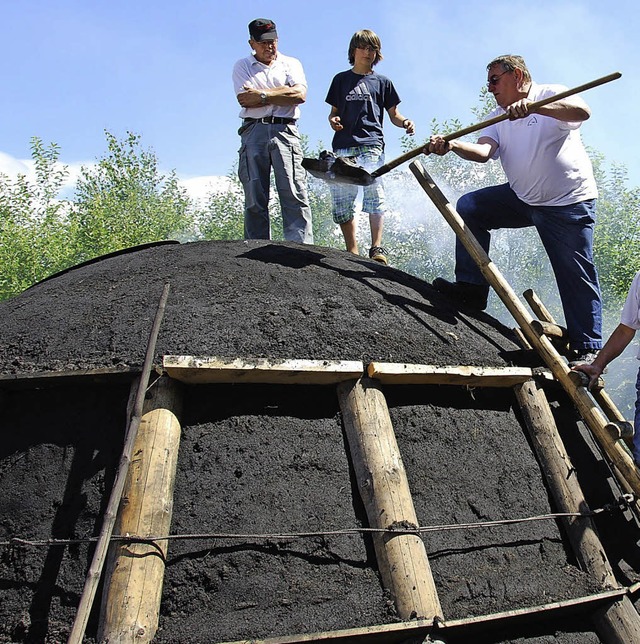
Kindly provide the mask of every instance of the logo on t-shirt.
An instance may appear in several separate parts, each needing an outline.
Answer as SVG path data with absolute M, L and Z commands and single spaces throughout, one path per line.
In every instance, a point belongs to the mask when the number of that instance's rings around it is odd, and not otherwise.
M 527 126 L 531 126 L 536 124 L 538 123 L 537 118 L 536 116 L 532 116 L 530 120 L 527 122 Z
M 371 96 L 367 87 L 366 84 L 361 82 L 352 89 L 346 97 L 346 101 L 371 101 Z

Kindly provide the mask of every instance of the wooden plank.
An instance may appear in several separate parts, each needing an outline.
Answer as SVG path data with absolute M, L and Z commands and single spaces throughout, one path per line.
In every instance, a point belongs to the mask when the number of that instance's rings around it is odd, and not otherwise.
M 141 367 L 121 366 L 90 369 L 73 369 L 60 371 L 24 372 L 4 374 L 0 374 L 0 388 L 15 389 L 33 388 L 51 385 L 82 384 L 83 381 L 94 382 L 130 381 L 141 373 Z
M 636 495 L 640 498 L 640 470 L 635 465 L 626 445 L 612 438 L 606 427 L 607 419 L 602 411 L 584 388 L 576 386 L 569 376 L 570 369 L 546 336 L 540 336 L 533 330 L 531 325 L 533 318 L 477 240 L 469 231 L 461 217 L 444 196 L 431 177 L 420 163 L 416 161 L 409 166 L 422 187 L 452 228 L 460 241 L 476 263 L 485 278 L 500 298 L 526 336 L 531 345 L 535 348 L 574 403 L 585 423 L 605 453 L 617 478 L 622 477 L 621 485 L 630 487 Z
M 419 527 L 406 474 L 386 403 L 378 382 L 364 378 L 359 380 L 339 384 L 337 389 L 345 430 L 360 493 L 367 512 L 370 527 L 393 531 L 398 528 Z M 401 619 L 442 617 L 442 611 L 423 541 L 419 534 L 385 532 L 374 534 L 373 538 L 377 561 L 384 587 L 388 589 L 394 601 L 397 613 Z
M 173 505 L 173 496 L 181 430 L 178 418 L 182 407 L 181 383 L 164 376 L 159 379 L 148 392 L 144 405 L 144 411 L 133 449 L 134 458 L 129 469 L 114 530 L 118 534 L 127 534 L 143 537 L 169 536 Z M 141 543 L 117 541 L 111 544 L 105 570 L 105 579 L 97 641 L 136 644 L 151 642 L 157 632 L 168 542 L 165 538 L 150 542 Z
M 550 617 L 591 609 L 603 604 L 609 604 L 627 595 L 629 589 L 617 589 L 592 595 L 554 602 L 538 606 L 529 607 L 485 615 L 438 622 L 437 628 L 434 628 L 433 621 L 420 619 L 405 622 L 331 631 L 271 637 L 263 639 L 239 640 L 224 642 L 219 644 L 306 644 L 314 642 L 331 642 L 337 644 L 343 644 L 361 641 L 386 644 L 397 643 L 406 644 L 410 639 L 419 637 L 423 639 L 429 635 L 458 636 L 468 629 L 484 625 L 489 626 L 505 625 L 515 620 L 528 621 L 539 618 Z
M 171 377 L 189 384 L 231 383 L 316 384 L 334 384 L 347 380 L 359 379 L 364 374 L 364 364 L 360 361 L 278 359 L 264 358 L 237 358 L 164 355 L 163 360 L 163 370 Z
M 397 363 L 372 362 L 368 365 L 367 375 L 385 384 L 426 384 L 497 387 L 511 387 L 516 384 L 528 381 L 534 376 L 533 369 L 524 367 L 492 367 L 470 366 L 443 366 Z

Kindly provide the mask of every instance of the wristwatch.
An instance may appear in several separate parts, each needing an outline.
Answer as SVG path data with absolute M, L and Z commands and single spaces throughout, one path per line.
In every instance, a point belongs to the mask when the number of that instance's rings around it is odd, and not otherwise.
M 260 94 L 261 103 L 262 105 L 266 105 L 267 101 L 267 96 L 264 92 Z

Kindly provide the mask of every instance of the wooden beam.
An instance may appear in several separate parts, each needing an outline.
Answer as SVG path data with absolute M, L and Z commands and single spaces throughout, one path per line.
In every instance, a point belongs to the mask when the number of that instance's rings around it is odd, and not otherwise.
M 532 444 L 555 502 L 557 511 L 565 513 L 575 513 L 588 511 L 588 506 L 572 464 L 559 433 L 550 407 L 543 391 L 535 382 L 531 381 L 514 388 Z M 619 586 L 591 518 L 586 517 L 567 517 L 562 520 L 574 552 L 582 568 L 606 591 Z M 604 609 L 593 612 L 592 618 L 600 636 L 605 643 L 640 642 L 640 618 L 630 599 L 626 596 Z
M 244 382 L 249 383 L 298 384 L 335 384 L 342 381 L 360 378 L 364 372 L 364 364 L 359 361 L 315 360 L 247 358 L 203 357 L 166 355 L 163 358 L 163 370 L 171 377 L 189 384 L 228 383 Z
M 148 392 L 143 414 L 134 445 L 134 456 L 129 469 L 114 530 L 118 534 L 127 534 L 142 537 L 169 535 L 173 505 L 173 497 L 181 428 L 178 419 L 182 406 L 181 384 L 166 377 L 161 377 Z M 111 544 L 105 570 L 105 584 L 103 592 L 98 637 L 101 642 L 117 642 L 121 644 L 143 644 L 152 640 L 157 631 L 168 541 L 158 539 L 152 543 L 116 542 Z
M 640 471 L 635 465 L 626 445 L 612 437 L 606 428 L 607 420 L 602 411 L 583 387 L 577 387 L 569 377 L 570 369 L 547 337 L 538 335 L 532 328 L 532 317 L 502 274 L 493 263 L 485 251 L 468 229 L 460 216 L 444 196 L 431 177 L 420 163 L 416 161 L 409 166 L 422 187 L 452 228 L 460 241 L 476 263 L 485 278 L 497 294 L 523 331 L 531 345 L 535 348 L 574 403 L 585 423 L 601 447 L 612 465 L 612 470 L 618 479 L 622 477 L 621 485 L 630 487 L 640 498 Z
M 554 318 L 544 304 L 539 298 L 533 289 L 527 289 L 523 294 L 523 296 L 529 305 L 535 316 L 542 321 L 551 323 L 555 323 Z
M 616 601 L 627 594 L 628 590 L 623 588 L 587 596 L 553 602 L 544 605 L 529 607 L 480 616 L 441 621 L 434 627 L 433 620 L 414 620 L 405 622 L 322 632 L 270 637 L 263 639 L 252 639 L 250 644 L 309 644 L 315 642 L 330 642 L 336 644 L 351 644 L 358 642 L 388 644 L 406 644 L 419 636 L 421 642 L 429 635 L 460 636 L 467 630 L 482 627 L 503 627 L 515 621 L 527 623 L 535 619 L 552 618 L 569 613 L 590 610 L 598 606 Z M 248 644 L 248 640 L 235 640 L 219 644 Z M 523 635 L 529 634 L 523 629 Z
M 409 485 L 384 396 L 378 383 L 368 379 L 339 383 L 337 389 L 345 430 L 360 493 L 367 512 L 370 527 L 388 530 L 417 528 L 418 524 Z M 442 611 L 423 541 L 419 534 L 412 534 L 374 533 L 373 539 L 379 568 L 384 585 L 390 592 L 400 619 L 406 619 L 442 617 Z
M 166 282 L 162 292 L 146 348 L 145 359 L 125 437 L 125 442 L 99 536 L 80 599 L 73 626 L 68 639 L 68 644 L 81 644 L 102 572 L 122 495 L 131 458 L 136 435 L 139 428 L 154 357 L 157 340 L 169 293 L 170 285 Z
M 90 382 L 97 382 L 132 381 L 141 371 L 141 367 L 119 366 L 90 369 L 77 369 L 58 371 L 25 372 L 6 374 L 0 374 L 0 389 L 23 389 L 57 385 L 78 384 L 83 384 L 83 381 Z
M 566 340 L 568 336 L 566 328 L 550 322 L 537 320 L 533 320 L 531 324 L 534 331 L 540 335 L 545 335 L 550 338 Z
M 452 366 L 439 366 L 414 364 L 373 362 L 368 365 L 367 375 L 385 384 L 423 384 L 498 387 L 511 387 L 518 383 L 526 382 L 534 376 L 532 368 L 510 367 Z

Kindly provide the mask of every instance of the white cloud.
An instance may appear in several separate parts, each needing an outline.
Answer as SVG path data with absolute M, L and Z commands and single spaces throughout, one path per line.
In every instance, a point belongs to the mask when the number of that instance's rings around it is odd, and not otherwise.
M 21 161 L 3 152 L 0 152 L 0 173 L 4 174 L 13 179 L 19 174 L 23 174 L 28 176 L 31 171 L 33 164 L 31 161 Z
M 220 193 L 228 191 L 233 185 L 232 181 L 227 177 L 223 176 L 210 175 L 208 176 L 198 176 L 180 180 L 179 184 L 186 189 L 189 196 L 196 200 L 203 200 L 207 198 L 210 193 Z
M 233 186 L 233 182 L 226 176 L 209 175 L 193 177 L 179 180 L 179 184 L 186 189 L 189 197 L 195 200 L 205 200 L 212 192 L 219 193 L 229 190 Z M 17 159 L 6 153 L 0 151 L 0 173 L 7 175 L 10 179 L 14 180 L 20 175 L 24 175 L 30 183 L 35 181 L 35 165 L 33 159 Z M 82 162 L 66 163 L 60 162 L 56 164 L 56 168 L 61 169 L 65 168 L 68 173 L 62 187 L 60 196 L 64 199 L 71 199 L 77 181 L 83 168 L 89 170 L 95 166 L 95 162 L 80 163 Z

